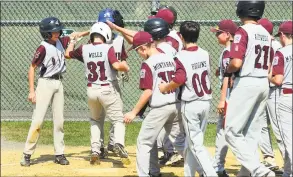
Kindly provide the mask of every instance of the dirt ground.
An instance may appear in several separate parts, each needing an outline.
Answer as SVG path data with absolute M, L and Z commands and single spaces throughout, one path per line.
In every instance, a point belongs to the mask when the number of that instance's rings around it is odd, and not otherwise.
M 1 139 L 1 176 L 136 176 L 135 146 L 127 147 L 132 163 L 127 166 L 123 166 L 117 157 L 110 156 L 109 159 L 103 160 L 99 166 L 91 166 L 89 163 L 89 147 L 85 147 L 81 146 L 77 147 L 66 147 L 66 156 L 70 162 L 70 165 L 66 166 L 57 165 L 53 162 L 54 158 L 54 147 L 46 145 L 39 145 L 32 157 L 32 165 L 29 167 L 21 167 L 19 163 L 21 158 L 24 143 L 14 143 L 5 141 Z M 226 168 L 230 176 L 235 176 L 240 168 L 239 164 L 231 152 L 229 150 L 226 162 Z M 162 167 L 161 171 L 164 177 L 171 176 L 183 176 L 183 166 L 179 167 Z M 282 166 L 280 153 L 276 151 L 276 157 L 278 165 Z M 213 156 L 214 153 L 214 148 L 213 147 L 209 148 L 209 151 Z

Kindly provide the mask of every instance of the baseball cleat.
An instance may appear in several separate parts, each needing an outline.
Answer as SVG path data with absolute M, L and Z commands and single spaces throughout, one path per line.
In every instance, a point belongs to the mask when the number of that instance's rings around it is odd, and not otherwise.
M 114 145 L 110 144 L 108 144 L 107 149 L 109 151 L 113 152 L 114 154 Z
M 99 154 L 95 152 L 94 151 L 91 155 L 90 160 L 90 164 L 93 165 L 100 165 L 100 154 Z
M 173 152 L 169 153 L 171 152 L 164 152 L 164 156 L 163 157 L 159 159 L 159 164 L 162 165 L 166 165 L 166 164 L 171 158 L 175 153 Z
M 150 177 L 162 177 L 162 176 L 161 172 L 160 174 L 156 175 L 149 174 Z
M 183 158 L 180 154 L 176 153 L 173 153 L 173 154 L 170 158 L 165 164 L 166 165 L 177 166 L 181 164 L 181 165 L 185 163 L 184 162 Z
M 56 154 L 54 163 L 62 165 L 69 165 L 69 162 L 64 155 L 64 154 L 60 155 L 57 155 Z
M 272 171 L 270 171 L 270 172 L 263 176 L 264 177 L 275 177 L 276 176 L 274 172 Z
M 102 147 L 101 149 L 100 147 L 101 154 L 100 152 L 99 157 L 100 159 L 104 159 L 108 158 L 108 152 L 106 148 Z
M 27 154 L 24 154 L 24 152 L 20 163 L 21 166 L 29 167 L 30 165 L 30 161 L 31 155 Z
M 224 169 L 223 171 L 219 171 L 217 172 L 218 176 L 219 177 L 229 177 L 229 176 Z
M 279 165 L 278 167 L 277 165 L 274 158 L 268 157 L 266 158 L 265 159 L 262 163 L 268 168 L 273 171 L 275 171 L 279 169 Z
M 131 162 L 129 158 L 128 159 L 128 154 L 123 145 L 119 144 L 120 143 L 116 143 L 114 146 L 114 150 L 113 148 L 115 154 L 120 157 L 123 164 L 126 165 L 130 165 Z

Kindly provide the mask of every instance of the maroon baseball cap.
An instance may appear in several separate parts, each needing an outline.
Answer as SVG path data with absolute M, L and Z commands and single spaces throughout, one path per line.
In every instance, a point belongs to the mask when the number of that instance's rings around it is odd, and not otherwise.
M 129 51 L 133 49 L 136 49 L 141 46 L 145 44 L 147 44 L 153 42 L 153 40 L 151 34 L 147 33 L 149 32 L 142 31 L 140 31 L 136 33 L 133 38 L 133 43 L 132 47 L 127 50 Z
M 226 19 L 228 20 L 223 20 L 219 22 L 218 26 L 214 27 L 210 29 L 212 33 L 213 32 L 218 32 L 222 31 L 224 32 L 228 32 L 233 35 L 234 35 L 238 27 L 232 20 Z
M 293 26 L 292 24 L 293 22 L 291 21 L 286 21 L 282 23 L 279 27 L 278 33 L 274 36 L 276 37 L 280 35 L 280 33 L 289 34 L 293 34 L 293 28 L 292 30 Z
M 173 12 L 169 9 L 160 9 L 155 16 L 155 17 L 160 18 L 167 22 L 169 24 L 173 24 L 173 23 L 175 19 Z
M 271 21 L 270 22 L 267 18 L 263 18 L 259 20 L 258 23 L 264 27 L 270 34 L 273 34 L 273 25 Z

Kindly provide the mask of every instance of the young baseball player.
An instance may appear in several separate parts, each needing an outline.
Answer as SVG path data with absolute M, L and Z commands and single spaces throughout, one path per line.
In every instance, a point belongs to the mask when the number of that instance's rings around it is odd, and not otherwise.
M 228 77 L 226 73 L 226 69 L 230 61 L 230 46 L 232 41 L 233 43 L 233 38 L 238 27 L 232 20 L 223 20 L 219 22 L 217 27 L 211 29 L 211 31 L 215 33 L 219 44 L 225 47 L 220 56 L 220 69 L 219 71 L 222 85 L 221 86 L 221 94 L 219 103 L 217 107 L 218 112 L 220 116 L 219 117 L 217 124 L 216 147 L 214 161 L 213 165 L 216 171 L 220 177 L 229 177 L 225 170 L 224 165 L 225 167 L 225 160 L 228 150 L 228 146 L 225 140 L 224 133 L 224 127 L 226 107 L 229 97 L 231 89 L 231 77 Z
M 42 20 L 39 26 L 39 30 L 44 40 L 37 49 L 36 51 L 28 72 L 29 88 L 29 94 L 28 98 L 35 106 L 33 113 L 31 126 L 29 130 L 23 153 L 23 156 L 20 162 L 21 166 L 30 166 L 30 159 L 35 150 L 39 138 L 40 132 L 48 106 L 52 102 L 52 106 L 54 129 L 54 135 L 55 163 L 63 165 L 69 165 L 69 162 L 64 155 L 64 136 L 63 127 L 64 119 L 63 115 L 64 101 L 63 85 L 62 82 L 63 74 L 66 70 L 64 54 L 68 44 L 70 42 L 70 38 L 79 37 L 89 34 L 88 32 L 78 33 L 73 33 L 69 36 L 60 38 L 64 27 L 59 19 L 55 17 L 49 17 Z M 39 77 L 36 91 L 34 88 L 34 77 L 36 68 L 39 68 Z
M 102 22 L 106 23 L 107 20 L 115 24 L 120 27 L 124 28 L 124 23 L 123 18 L 121 14 L 118 10 L 114 10 L 110 8 L 107 8 L 101 11 L 100 10 L 98 17 L 97 22 Z M 116 56 L 119 61 L 123 61 L 127 59 L 127 54 L 125 50 L 125 45 L 124 39 L 123 37 L 115 33 L 113 33 L 113 38 L 112 43 L 115 53 Z M 101 139 L 101 151 L 100 158 L 103 158 L 102 159 L 106 158 L 108 154 L 107 152 L 108 150 L 114 152 L 114 130 L 112 124 L 109 133 L 109 140 L 108 145 L 106 150 L 104 147 L 104 125 L 102 122 Z M 118 78 L 122 80 L 122 84 L 130 79 L 128 75 L 127 72 L 119 72 L 120 78 Z M 121 92 L 119 85 L 115 85 L 117 86 L 117 90 L 122 97 Z M 104 112 L 102 116 L 105 116 Z M 105 120 L 105 118 L 104 118 L 100 120 Z
M 66 58 L 76 58 L 85 64 L 86 75 L 88 82 L 87 87 L 88 103 L 91 114 L 90 124 L 91 122 L 91 150 L 92 152 L 90 160 L 90 164 L 99 164 L 100 162 L 99 158 L 101 151 L 101 145 L 100 136 L 105 116 L 100 115 L 104 111 L 113 125 L 114 133 L 114 152 L 121 157 L 122 162 L 129 163 L 128 155 L 124 148 L 125 128 L 123 121 L 123 104 L 118 90 L 117 73 L 117 71 L 123 71 L 127 72 L 129 68 L 126 61 L 118 61 L 114 49 L 111 44 L 112 36 L 112 32 L 109 26 L 102 22 L 97 22 L 91 27 L 90 36 L 91 44 L 82 45 L 75 50 L 74 49 L 74 43 L 70 43 L 65 53 Z
M 277 90 L 280 93 L 276 99 L 278 100 L 275 106 L 276 111 L 277 121 L 278 122 L 282 140 L 285 148 L 285 153 L 286 153 L 284 169 L 283 177 L 292 176 L 292 163 L 293 165 L 292 158 L 292 96 L 293 92 L 292 85 L 292 61 L 293 57 L 292 52 L 293 25 L 293 21 L 286 21 L 281 24 L 278 31 L 277 35 L 280 39 L 280 41 L 283 47 L 276 52 L 272 65 L 272 70 L 269 75 L 270 82 L 274 84 L 278 87 Z
M 164 134 L 164 130 L 163 129 L 159 136 L 160 138 L 159 144 L 165 144 L 160 146 L 161 147 L 163 146 L 166 152 L 165 152 L 164 156 L 160 161 L 161 164 L 164 164 L 168 162 L 166 161 L 170 161 L 170 163 L 175 163 L 182 159 L 183 158 L 179 155 L 182 154 L 184 147 L 185 136 L 182 123 L 181 122 L 181 116 L 179 116 L 179 121 L 175 121 L 170 134 L 177 137 L 176 139 L 177 141 L 176 145 L 174 148 L 167 144 L 174 144 L 169 141 L 165 140 L 166 134 Z M 166 40 L 166 37 L 170 32 L 169 26 L 167 22 L 160 18 L 150 18 L 144 25 L 144 31 L 145 31 L 151 34 L 155 44 L 158 50 L 161 52 L 171 56 L 172 57 L 174 57 L 177 53 L 176 49 L 171 46 Z M 138 32 L 119 27 L 111 22 L 107 21 L 107 22 L 111 28 L 125 35 L 132 36 L 133 36 Z M 174 153 L 174 149 L 175 147 L 178 152 L 179 153 Z M 161 142 L 164 141 L 164 143 Z
M 209 153 L 203 144 L 204 138 L 204 134 L 206 127 L 210 109 L 210 102 L 212 97 L 211 93 L 212 93 L 209 76 L 210 70 L 210 61 L 208 52 L 204 50 L 197 45 L 200 30 L 200 26 L 197 22 L 189 21 L 184 21 L 180 27 L 180 32 L 185 49 L 179 52 L 176 60 L 177 66 L 180 66 L 176 71 L 175 75 L 170 83 L 164 83 L 159 85 L 160 93 L 167 93 L 181 86 L 182 91 L 181 100 L 181 111 L 186 135 L 187 145 L 184 156 L 184 176 L 195 176 L 196 170 L 200 175 L 207 176 L 217 176 L 217 174 L 213 168 Z
M 227 68 L 227 73 L 235 73 L 235 77 L 233 85 L 233 89 L 230 96 L 227 109 L 225 127 L 225 138 L 232 151 L 242 166 L 238 176 L 275 176 L 275 173 L 261 163 L 260 162 L 258 151 L 258 143 L 261 131 L 260 120 L 265 112 L 265 108 L 268 95 L 269 87 L 267 78 L 269 65 L 270 55 L 271 37 L 269 33 L 260 25 L 256 22 L 262 17 L 265 6 L 265 1 L 238 1 L 236 13 L 243 25 L 238 28 L 235 34 L 233 43 L 231 44 L 230 55 L 231 60 Z
M 173 127 L 173 122 L 177 120 L 178 112 L 178 105 L 176 104 L 177 90 L 171 91 L 167 94 L 161 94 L 158 87 L 159 83 L 162 81 L 168 82 L 172 77 L 176 69 L 176 65 L 175 62 L 171 56 L 160 52 L 153 41 L 151 34 L 141 31 L 136 33 L 133 39 L 133 44 L 132 49 L 135 49 L 144 60 L 141 67 L 140 78 L 140 88 L 143 92 L 134 108 L 124 116 L 125 123 L 131 123 L 133 120 L 145 104 L 149 103 L 150 111 L 143 121 L 137 140 L 137 171 L 139 176 L 160 176 L 160 169 L 158 165 L 158 154 L 156 140 L 160 132 L 164 127 L 168 135 Z M 174 142 L 176 137 L 171 135 L 171 141 Z
M 275 93 L 275 89 L 273 84 L 270 83 L 270 86 L 269 97 L 266 108 L 266 111 L 264 115 L 263 119 L 261 119 L 262 123 L 260 124 L 263 126 L 261 130 L 261 136 L 259 144 L 264 159 L 263 163 L 269 168 L 274 171 L 278 170 L 279 168 L 276 163 L 274 156 L 275 156 L 272 145 L 271 140 L 271 136 L 269 132 L 268 124 L 270 123 L 274 132 L 281 153 L 283 158 L 285 157 L 284 146 L 281 140 L 279 127 L 277 122 L 276 121 L 276 115 L 274 111 L 274 107 L 272 101 L 275 99 L 270 99 L 270 98 L 274 98 Z M 272 38 L 271 51 L 274 54 L 278 49 L 282 47 L 280 43 L 272 37 L 273 31 L 273 24 L 266 18 L 262 18 L 257 22 L 261 25 L 269 32 Z M 270 58 L 273 59 L 273 57 Z M 271 60 L 270 63 L 272 62 Z

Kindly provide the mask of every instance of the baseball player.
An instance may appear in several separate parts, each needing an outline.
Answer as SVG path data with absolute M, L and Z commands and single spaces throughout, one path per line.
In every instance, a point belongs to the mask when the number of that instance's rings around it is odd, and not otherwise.
M 270 86 L 269 97 L 266 108 L 266 112 L 263 117 L 261 125 L 263 126 L 261 130 L 261 136 L 259 144 L 264 159 L 263 163 L 272 170 L 275 171 L 279 169 L 275 161 L 274 154 L 275 156 L 273 149 L 271 141 L 271 136 L 269 132 L 268 123 L 271 123 L 272 128 L 276 137 L 277 142 L 282 156 L 284 159 L 285 154 L 284 149 L 284 145 L 283 145 L 281 140 L 279 127 L 276 121 L 276 115 L 273 106 L 269 111 L 270 106 L 271 106 L 275 105 L 271 103 L 273 99 L 269 98 L 274 98 L 275 93 L 274 90 L 275 90 L 274 85 L 270 83 Z M 268 19 L 264 18 L 262 18 L 257 22 L 261 25 L 269 32 L 272 38 L 271 51 L 274 54 L 277 50 L 277 49 L 281 48 L 281 44 L 272 36 L 273 32 L 273 24 Z M 270 58 L 273 59 L 273 57 Z M 270 63 L 272 62 L 271 60 Z
M 271 36 L 257 21 L 262 17 L 265 7 L 264 1 L 238 1 L 236 13 L 243 25 L 238 28 L 235 34 L 233 43 L 231 44 L 230 55 L 231 60 L 227 68 L 227 73 L 235 73 L 235 77 L 233 85 L 233 89 L 230 95 L 227 109 L 225 127 L 225 138 L 232 151 L 242 166 L 238 176 L 267 176 L 275 176 L 275 173 L 261 163 L 260 164 L 259 155 L 257 151 L 258 147 L 258 143 L 261 130 L 260 124 L 260 120 L 265 112 L 265 108 L 268 95 L 269 87 L 267 78 L 269 65 L 269 61 L 271 41 Z
M 156 48 L 156 44 L 153 41 L 151 34 L 142 31 L 136 33 L 133 39 L 133 44 L 132 49 L 135 49 L 138 53 L 145 61 L 142 63 L 140 77 L 140 87 L 143 91 L 136 105 L 131 112 L 127 113 L 124 118 L 125 123 L 130 123 L 147 102 L 151 108 L 149 113 L 143 121 L 140 132 L 137 139 L 137 171 L 139 176 L 160 176 L 160 169 L 158 165 L 158 154 L 156 140 L 160 131 L 164 128 L 168 134 L 169 134 L 176 121 L 178 125 L 178 105 L 176 104 L 176 100 L 178 91 L 174 90 L 166 94 L 161 94 L 158 88 L 158 84 L 163 80 L 167 82 L 172 79 L 172 75 L 177 68 L 172 56 L 161 52 Z M 166 23 L 161 23 L 151 24 L 147 21 L 144 25 L 152 25 L 157 26 L 160 31 L 156 31 L 163 36 L 168 34 L 169 29 Z M 175 143 L 174 146 L 176 147 L 175 138 L 177 142 L 176 134 L 170 135 L 170 140 Z
M 171 56 L 171 57 L 175 57 L 177 53 L 176 49 L 169 44 L 166 40 L 166 37 L 170 32 L 169 26 L 167 22 L 160 18 L 151 18 L 145 23 L 144 27 L 144 31 L 145 31 L 151 34 L 154 40 L 154 42 L 158 50 L 162 53 L 164 53 Z M 160 161 L 161 164 L 165 164 L 169 159 L 170 163 L 175 163 L 182 159 L 183 158 L 178 155 L 181 155 L 184 148 L 185 135 L 184 133 L 183 126 L 181 122 L 181 116 L 179 116 L 179 121 L 175 121 L 170 134 L 177 137 L 178 143 L 175 148 L 178 152 L 179 153 L 174 153 L 174 149 L 171 145 L 167 145 L 172 143 L 166 139 L 165 138 L 166 136 L 163 129 L 159 136 L 160 140 L 159 143 L 164 144 L 164 148 L 166 152 L 163 157 Z M 128 29 L 122 28 L 108 21 L 107 20 L 107 24 L 113 29 L 125 35 L 132 36 L 134 36 L 137 32 L 138 31 L 133 31 Z M 162 147 L 162 144 L 161 146 L 158 147 Z
M 184 21 L 180 27 L 180 33 L 182 36 L 185 49 L 178 53 L 176 61 L 180 69 L 176 69 L 175 76 L 170 83 L 164 83 L 159 86 L 161 93 L 167 93 L 181 86 L 182 84 L 181 107 L 181 111 L 186 135 L 187 145 L 184 156 L 184 176 L 195 176 L 195 171 L 204 176 L 217 176 L 217 174 L 213 168 L 209 153 L 203 144 L 204 138 L 204 134 L 206 127 L 210 109 L 210 102 L 212 98 L 212 93 L 209 76 L 210 70 L 210 61 L 208 52 L 202 49 L 196 44 L 199 36 L 200 26 L 197 22 L 189 21 Z
M 223 20 L 219 22 L 217 27 L 211 29 L 211 31 L 215 33 L 219 44 L 225 46 L 225 47 L 220 56 L 220 68 L 219 73 L 221 79 L 220 84 L 221 82 L 221 94 L 219 103 L 217 107 L 218 112 L 219 116 L 217 124 L 216 147 L 215 152 L 214 163 L 213 165 L 219 177 L 229 177 L 225 170 L 224 165 L 225 167 L 225 160 L 228 150 L 228 146 L 225 140 L 224 133 L 224 127 L 226 107 L 229 97 L 231 89 L 231 77 L 228 77 L 226 73 L 226 69 L 230 61 L 230 46 L 232 41 L 233 43 L 233 38 L 238 27 L 232 20 Z
M 276 114 L 281 136 L 285 149 L 285 153 L 286 153 L 284 169 L 283 177 L 292 177 L 292 116 L 292 95 L 293 91 L 292 86 L 292 61 L 293 57 L 292 52 L 293 25 L 293 21 L 286 21 L 281 24 L 278 31 L 277 35 L 280 39 L 280 41 L 283 47 L 276 52 L 272 65 L 272 70 L 269 75 L 270 82 L 277 86 L 277 92 L 279 92 L 278 98 L 276 96 L 277 103 L 275 106 Z
M 108 20 L 121 27 L 124 27 L 124 23 L 123 18 L 119 11 L 118 10 L 114 10 L 110 8 L 103 9 L 105 10 L 100 11 L 98 17 L 97 22 L 102 22 L 106 23 L 107 19 Z M 127 59 L 127 54 L 125 50 L 124 39 L 123 37 L 115 33 L 113 33 L 113 38 L 112 43 L 116 56 L 117 57 L 119 61 L 123 61 Z M 112 124 L 109 133 L 109 140 L 108 145 L 106 150 L 104 147 L 104 125 L 102 122 L 101 139 L 101 151 L 100 158 L 102 159 L 106 158 L 108 154 L 107 152 L 108 150 L 114 152 L 114 130 Z M 123 83 L 129 80 L 128 74 L 124 72 L 121 72 L 120 75 Z M 117 90 L 122 97 L 120 88 L 118 84 L 117 86 Z M 104 112 L 101 116 L 105 116 Z M 105 118 L 100 119 L 105 121 Z
M 179 34 L 176 30 L 172 30 L 177 18 L 177 13 L 175 9 L 171 6 L 162 6 L 153 18 L 160 18 L 167 22 L 169 26 L 170 32 L 165 38 L 163 42 L 158 43 L 158 48 L 159 48 L 164 51 L 168 51 L 164 48 L 171 48 L 168 46 L 163 46 L 167 44 L 167 43 L 172 45 L 171 46 L 175 49 L 170 50 L 176 55 L 177 52 L 182 50 L 183 46 L 183 44 Z M 163 150 L 164 156 L 162 156 L 159 160 L 160 164 L 163 165 L 175 164 L 179 162 L 179 161 L 183 159 L 175 150 L 175 149 L 169 139 L 166 135 L 166 131 L 162 130 L 159 135 L 157 140 L 158 148 Z M 182 138 L 186 135 L 181 135 Z
M 91 114 L 90 125 L 91 123 L 91 150 L 92 152 L 90 160 L 90 164 L 100 164 L 101 143 L 100 138 L 102 128 L 105 116 L 101 115 L 104 110 L 109 119 L 113 125 L 114 133 L 114 152 L 121 157 L 122 163 L 129 163 L 128 155 L 124 148 L 125 128 L 123 121 L 123 104 L 118 90 L 117 89 L 118 85 L 117 78 L 117 71 L 123 71 L 127 72 L 129 68 L 126 61 L 118 61 L 114 49 L 111 44 L 112 36 L 112 32 L 109 26 L 102 22 L 97 22 L 91 27 L 90 36 L 91 44 L 82 45 L 75 50 L 74 49 L 74 43 L 71 43 L 66 51 L 65 58 L 75 58 L 84 63 L 85 67 L 86 75 L 88 82 L 87 87 L 88 103 Z
M 37 49 L 29 69 L 28 75 L 29 85 L 29 94 L 28 98 L 35 106 L 33 113 L 31 126 L 30 127 L 25 145 L 22 158 L 20 162 L 21 166 L 30 166 L 30 159 L 35 150 L 39 137 L 41 129 L 47 109 L 52 100 L 52 106 L 54 129 L 54 135 L 55 163 L 63 165 L 69 165 L 69 162 L 64 155 L 64 134 L 63 130 L 64 116 L 63 118 L 64 100 L 63 85 L 62 83 L 63 75 L 66 69 L 64 54 L 70 39 L 77 36 L 80 37 L 88 34 L 88 32 L 78 33 L 73 33 L 69 36 L 60 38 L 64 27 L 59 19 L 55 17 L 49 17 L 42 20 L 39 26 L 39 30 L 44 40 Z M 36 68 L 39 68 L 39 76 L 36 91 L 34 88 L 34 77 Z

